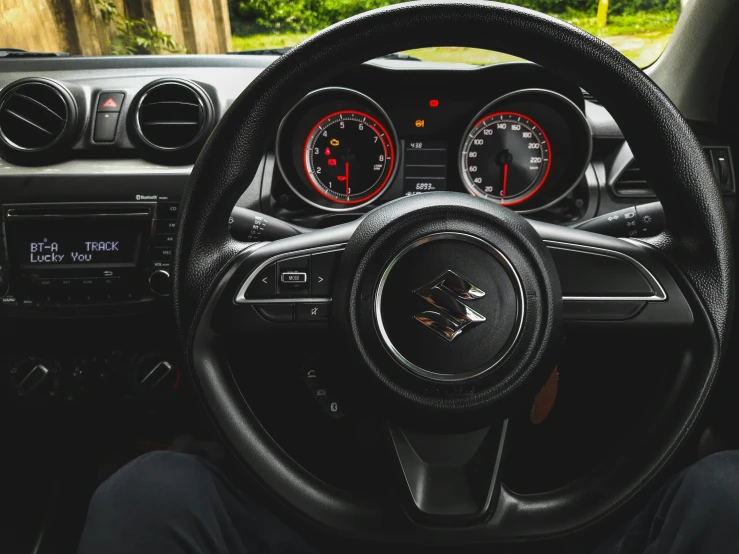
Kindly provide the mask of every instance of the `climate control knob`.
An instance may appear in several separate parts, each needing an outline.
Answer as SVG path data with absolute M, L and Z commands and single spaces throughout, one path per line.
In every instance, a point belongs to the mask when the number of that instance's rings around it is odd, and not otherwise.
M 171 289 L 171 278 L 169 272 L 165 270 L 156 270 L 149 276 L 149 284 L 152 292 L 159 296 L 169 296 Z
M 19 397 L 37 396 L 39 393 L 48 392 L 55 378 L 59 373 L 58 365 L 54 361 L 31 357 L 21 359 L 14 363 L 10 369 L 10 386 L 13 393 Z
M 140 390 L 148 394 L 169 391 L 176 389 L 179 383 L 179 370 L 174 362 L 170 361 L 167 357 L 161 354 L 154 353 L 141 357 L 135 364 L 134 369 L 134 379 Z

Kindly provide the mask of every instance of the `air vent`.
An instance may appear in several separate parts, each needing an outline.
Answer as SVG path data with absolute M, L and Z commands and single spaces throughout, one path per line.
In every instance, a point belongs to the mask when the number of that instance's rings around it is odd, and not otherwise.
M 200 143 L 207 134 L 212 122 L 212 108 L 206 93 L 194 83 L 188 81 L 168 79 L 151 83 L 139 95 L 135 105 L 133 122 L 135 134 L 140 138 L 144 146 L 159 152 L 182 152 Z
M 11 85 L 0 98 L 0 138 L 6 150 L 26 154 L 42 152 L 62 143 L 75 126 L 76 112 L 74 101 L 68 91 L 54 82 L 40 79 L 30 79 Z
M 613 191 L 617 196 L 626 197 L 654 197 L 656 196 L 647 181 L 641 170 L 634 161 L 630 163 L 613 185 Z

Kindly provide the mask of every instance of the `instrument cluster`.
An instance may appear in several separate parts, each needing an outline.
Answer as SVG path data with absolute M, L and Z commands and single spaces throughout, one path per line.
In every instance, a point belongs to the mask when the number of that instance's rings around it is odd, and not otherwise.
M 494 86 L 489 97 L 478 89 L 471 95 L 461 86 L 458 91 L 447 85 L 425 95 L 407 88 L 392 96 L 386 91 L 374 94 L 342 86 L 329 86 L 314 91 L 303 98 L 290 110 L 281 123 L 277 134 L 276 159 L 284 182 L 304 203 L 326 212 L 347 212 L 402 196 L 445 190 L 465 191 L 523 213 L 532 213 L 551 207 L 570 193 L 582 179 L 592 153 L 592 135 L 582 110 L 570 96 L 541 87 L 519 88 L 496 95 Z

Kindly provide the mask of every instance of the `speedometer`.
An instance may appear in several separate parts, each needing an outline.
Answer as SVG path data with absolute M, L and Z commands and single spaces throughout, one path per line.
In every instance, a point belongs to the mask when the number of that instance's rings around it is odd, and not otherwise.
M 535 195 L 546 181 L 551 165 L 551 149 L 549 141 L 543 129 L 529 117 L 520 113 L 512 112 L 499 112 L 486 115 L 469 127 L 462 144 L 460 165 L 464 185 L 474 195 L 487 198 L 507 206 L 518 204 L 526 201 Z
M 313 128 L 307 138 L 304 148 L 304 168 L 309 181 L 319 194 L 330 201 L 343 204 L 357 204 L 366 202 L 382 192 L 392 176 L 395 163 L 395 149 L 389 134 L 377 119 L 361 111 L 347 110 L 333 113 L 322 118 Z

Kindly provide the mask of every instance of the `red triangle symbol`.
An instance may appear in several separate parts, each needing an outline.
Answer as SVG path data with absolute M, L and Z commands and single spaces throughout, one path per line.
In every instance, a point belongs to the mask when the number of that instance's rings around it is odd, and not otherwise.
M 117 108 L 118 106 L 112 97 L 110 97 L 102 104 L 101 108 Z

